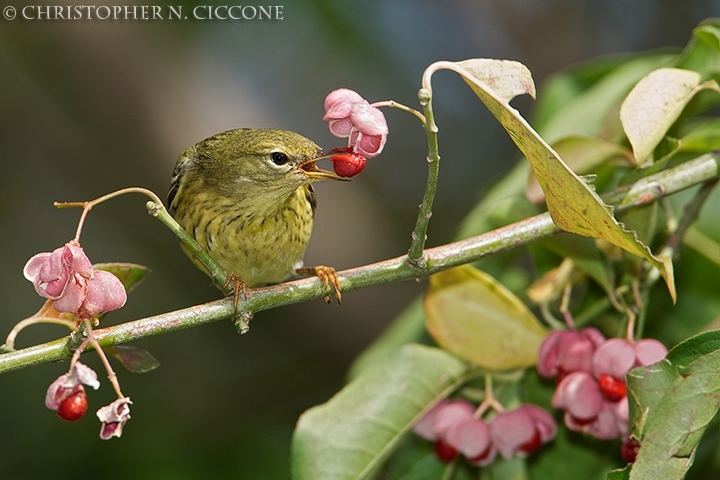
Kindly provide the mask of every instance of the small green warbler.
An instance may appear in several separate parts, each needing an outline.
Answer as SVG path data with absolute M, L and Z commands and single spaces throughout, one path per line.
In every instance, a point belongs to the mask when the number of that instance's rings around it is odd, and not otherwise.
M 339 302 L 340 292 L 335 271 L 329 267 L 302 268 L 302 259 L 311 235 L 317 198 L 311 184 L 320 180 L 347 180 L 332 172 L 319 169 L 314 162 L 329 157 L 312 141 L 294 132 L 276 129 L 256 129 L 244 128 L 219 133 L 185 150 L 179 157 L 173 173 L 168 202 L 176 220 L 235 281 L 236 301 L 238 289 L 279 283 L 298 273 L 313 273 L 332 285 Z M 195 265 L 208 272 L 182 243 L 182 248 Z

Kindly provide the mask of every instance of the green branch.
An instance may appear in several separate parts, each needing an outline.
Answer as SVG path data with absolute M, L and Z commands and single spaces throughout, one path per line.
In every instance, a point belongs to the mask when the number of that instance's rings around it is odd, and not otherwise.
M 452 267 L 476 261 L 489 256 L 521 247 L 560 232 L 547 212 L 468 239 L 425 250 L 424 265 L 410 265 L 404 256 L 339 272 L 338 276 L 344 292 L 404 280 L 424 277 Z M 644 178 L 630 186 L 621 187 L 603 196 L 606 202 L 614 204 L 618 212 L 642 205 L 693 186 L 715 180 L 720 172 L 720 153 L 709 153 L 675 167 Z M 100 345 L 106 347 L 221 320 L 235 316 L 232 297 L 201 305 L 125 323 L 93 331 Z M 246 298 L 240 298 L 238 309 L 249 317 L 254 312 L 305 301 L 332 294 L 331 288 L 325 287 L 320 279 L 314 277 L 251 290 Z M 0 373 L 6 372 L 37 364 L 69 358 L 72 354 L 68 337 L 0 355 Z
M 429 90 L 422 88 L 417 94 L 425 113 L 425 120 L 424 125 L 428 141 L 428 177 L 423 200 L 420 206 L 408 254 L 408 259 L 411 265 L 420 268 L 424 268 L 426 259 L 423 255 L 423 251 L 426 240 L 429 221 L 432 214 L 432 207 L 437 188 L 440 159 L 438 145 L 437 127 L 434 120 L 434 115 L 432 107 L 432 97 Z

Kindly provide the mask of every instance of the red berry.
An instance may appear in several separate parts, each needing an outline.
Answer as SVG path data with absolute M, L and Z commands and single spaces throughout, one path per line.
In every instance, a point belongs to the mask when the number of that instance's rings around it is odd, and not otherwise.
M 458 451 L 452 446 L 448 444 L 441 440 L 437 440 L 434 445 L 434 451 L 439 460 L 444 463 L 449 463 L 453 461 L 458 455 Z
M 636 459 L 637 455 L 640 445 L 638 441 L 634 438 L 630 438 L 622 444 L 620 448 L 620 455 L 623 460 L 628 463 L 633 463 Z
M 520 445 L 519 450 L 525 453 L 529 454 L 535 451 L 541 447 L 542 443 L 540 432 L 536 429 L 534 436 L 528 441 L 524 444 Z
M 80 391 L 73 394 L 61 402 L 61 403 L 57 410 L 57 413 L 60 418 L 66 421 L 76 421 L 83 417 L 88 408 L 88 403 L 86 395 L 84 391 Z
M 601 392 L 606 399 L 612 402 L 616 402 L 619 401 L 626 396 L 626 392 L 627 390 L 625 382 L 606 374 L 600 374 L 598 380 L 598 381 Z
M 366 159 L 363 155 L 354 153 L 347 153 L 345 154 L 341 154 L 333 155 L 330 159 L 332 162 L 336 174 L 343 177 L 352 177 L 360 173 L 365 167 Z

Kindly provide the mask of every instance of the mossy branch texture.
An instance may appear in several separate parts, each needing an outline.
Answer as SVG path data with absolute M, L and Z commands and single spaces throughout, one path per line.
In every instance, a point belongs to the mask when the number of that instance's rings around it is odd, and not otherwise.
M 410 262 L 407 255 L 339 272 L 338 277 L 344 292 L 398 281 L 425 277 L 440 271 L 524 246 L 559 232 L 559 228 L 553 222 L 547 212 L 471 238 L 425 250 L 422 264 Z M 631 185 L 617 188 L 603 196 L 604 201 L 615 206 L 617 212 L 644 205 L 696 185 L 717 180 L 720 170 L 720 152 L 711 152 L 677 166 L 646 177 Z M 204 304 L 93 331 L 101 347 L 117 345 L 144 338 L 230 318 L 236 315 L 231 297 Z M 247 298 L 240 298 L 237 310 L 249 316 L 256 312 L 294 303 L 298 303 L 332 294 L 331 288 L 326 288 L 320 279 L 313 277 L 249 291 Z M 72 354 L 72 338 L 64 338 L 0 355 L 0 373 L 6 372 L 37 364 L 69 358 Z M 174 231 L 172 219 L 162 207 L 148 205 L 151 214 L 156 215 Z

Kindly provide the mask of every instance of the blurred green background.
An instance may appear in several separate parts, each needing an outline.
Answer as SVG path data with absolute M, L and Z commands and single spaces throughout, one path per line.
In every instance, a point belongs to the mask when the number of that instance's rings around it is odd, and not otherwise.
M 0 21 L 0 260 L 5 274 L 0 277 L 1 335 L 43 303 L 22 275 L 23 264 L 36 252 L 53 250 L 73 237 L 80 210 L 55 210 L 52 202 L 87 200 L 126 186 L 144 186 L 164 196 L 177 155 L 185 148 L 217 132 L 238 127 L 274 127 L 295 130 L 325 147 L 344 145 L 329 134 L 322 119 L 324 95 L 339 87 L 353 88 L 371 101 L 392 99 L 414 107 L 423 69 L 433 61 L 485 57 L 516 59 L 529 66 L 538 84 L 557 69 L 600 55 L 686 45 L 693 27 L 706 17 L 720 15 L 720 1 L 466 0 L 317 1 L 283 2 L 283 21 L 91 21 Z M 137 342 L 161 360 L 162 368 L 141 376 L 118 369 L 124 392 L 133 399 L 132 418 L 121 440 L 99 441 L 99 424 L 91 412 L 114 399 L 109 383 L 90 395 L 90 414 L 75 424 L 65 424 L 42 405 L 48 384 L 66 370 L 66 363 L 25 369 L 0 376 L 0 479 L 99 478 L 110 479 L 287 478 L 290 435 L 299 414 L 328 398 L 341 387 L 349 363 L 425 285 L 409 282 L 345 294 L 341 308 L 316 301 L 256 314 L 249 336 L 239 336 L 230 320 Z M 324 264 L 343 269 L 405 254 L 425 182 L 425 137 L 415 118 L 400 111 L 385 111 L 391 131 L 385 152 L 351 183 L 318 184 L 319 207 L 306 265 Z M 146 265 L 154 271 L 132 295 L 125 308 L 106 317 L 104 326 L 202 303 L 220 297 L 207 278 L 184 257 L 171 233 L 144 211 L 145 198 L 135 195 L 114 200 L 91 211 L 81 241 L 93 262 L 128 261 Z M 428 244 L 447 242 L 485 187 L 510 167 L 518 156 L 507 137 L 457 75 L 442 72 L 433 79 L 443 167 Z M 67 334 L 61 327 L 43 326 L 24 331 L 17 341 L 20 348 Z M 528 98 L 515 103 L 526 114 L 533 110 Z M 87 355 L 85 362 L 99 370 L 97 356 Z

